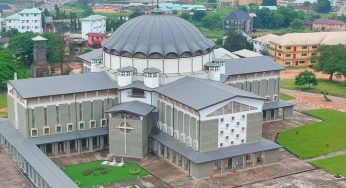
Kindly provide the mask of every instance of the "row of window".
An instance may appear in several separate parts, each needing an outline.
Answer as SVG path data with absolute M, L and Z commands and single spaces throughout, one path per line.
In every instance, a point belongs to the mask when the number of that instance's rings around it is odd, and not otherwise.
M 290 46 L 285 47 L 286 50 L 290 50 L 293 48 Z M 304 49 L 308 49 L 308 46 L 303 46 L 300 48 Z M 316 49 L 317 47 L 317 45 L 315 45 L 311 47 L 313 48 L 311 49 Z M 297 47 L 293 47 L 294 51 L 296 51 Z M 279 49 L 282 49 L 282 46 L 278 46 Z
M 58 125 L 55 126 L 55 134 L 63 133 L 63 125 L 58 124 Z M 51 133 L 51 127 L 47 126 L 44 126 L 43 129 L 43 135 L 50 135 Z M 38 129 L 39 128 L 31 128 L 31 137 L 35 137 L 39 136 Z M 85 130 L 86 128 L 84 120 L 77 123 L 79 124 L 78 125 L 77 130 Z M 74 124 L 72 123 L 70 123 L 66 125 L 67 129 L 67 132 L 71 132 L 74 131 Z M 100 127 L 106 127 L 108 123 L 107 120 L 108 119 L 101 119 L 100 122 Z M 89 124 L 90 128 L 96 128 L 96 120 L 92 120 L 88 122 L 90 123 Z
M 222 130 L 221 129 L 220 134 L 224 134 L 224 131 Z M 245 127 L 242 127 L 241 130 L 244 131 L 245 129 Z M 231 129 L 231 133 L 234 133 L 234 129 Z M 237 134 L 236 137 L 239 137 L 239 134 Z M 227 137 L 229 136 L 225 136 Z M 227 138 L 227 139 L 228 139 L 229 138 Z
M 234 141 L 230 141 L 230 145 L 234 145 Z M 224 143 L 220 143 L 219 146 L 222 147 L 224 146 Z M 242 138 L 241 143 L 244 143 L 246 141 L 243 139 Z

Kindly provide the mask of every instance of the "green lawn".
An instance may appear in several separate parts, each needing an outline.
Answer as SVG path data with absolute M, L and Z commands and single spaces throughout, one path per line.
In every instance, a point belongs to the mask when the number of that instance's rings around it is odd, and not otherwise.
M 313 165 L 323 169 L 332 174 L 337 174 L 346 177 L 346 155 L 340 155 L 342 156 L 333 157 L 325 159 L 314 161 L 312 163 Z
M 280 92 L 279 97 L 281 100 L 290 100 L 294 99 L 294 97 L 287 94 L 283 93 Z
M 319 109 L 306 111 L 304 113 L 322 120 L 322 121 L 299 127 L 295 128 L 279 133 L 277 141 L 288 150 L 292 152 L 301 158 L 306 159 L 341 150 L 346 149 L 346 113 L 337 111 L 330 109 Z
M 102 161 L 94 161 L 92 162 L 84 163 L 68 166 L 64 168 L 64 172 L 74 181 L 82 188 L 87 187 L 91 187 L 97 185 L 111 184 L 117 182 L 134 179 L 138 177 L 141 177 L 149 175 L 145 170 L 138 165 L 133 163 L 126 163 L 124 167 L 117 167 L 106 165 L 101 164 Z M 131 175 L 129 171 L 132 169 L 138 169 L 139 173 L 136 175 Z M 88 170 L 92 173 L 90 175 L 86 175 L 86 170 Z M 102 169 L 103 166 L 106 169 Z
M 7 97 L 6 93 L 4 94 L 0 94 L 0 108 L 6 108 L 7 106 Z
M 296 86 L 294 83 L 294 79 L 285 79 L 280 82 L 281 88 L 306 91 L 306 92 L 319 93 L 320 95 L 321 91 L 327 90 L 330 95 L 346 97 L 346 86 L 344 82 L 333 81 L 331 82 L 327 80 L 318 79 L 318 85 L 309 89 L 310 88 L 300 86 Z

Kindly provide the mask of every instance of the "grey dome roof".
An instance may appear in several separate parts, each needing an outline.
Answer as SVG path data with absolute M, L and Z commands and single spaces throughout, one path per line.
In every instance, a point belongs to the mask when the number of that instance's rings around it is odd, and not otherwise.
M 198 28 L 184 19 L 175 16 L 167 15 L 157 15 L 154 14 L 150 15 L 145 15 L 134 18 L 128 21 L 122 25 L 106 40 L 102 42 L 102 46 L 106 52 L 121 56 L 143 58 L 172 58 L 198 56 L 210 52 L 214 46 L 214 42 L 206 38 Z

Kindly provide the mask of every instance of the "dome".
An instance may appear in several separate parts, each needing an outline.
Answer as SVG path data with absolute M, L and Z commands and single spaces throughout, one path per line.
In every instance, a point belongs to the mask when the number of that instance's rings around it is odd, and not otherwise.
M 184 19 L 170 15 L 165 15 L 153 14 L 151 15 L 145 15 L 134 18 L 126 22 L 122 25 L 106 40 L 102 42 L 102 46 L 106 52 L 120 56 L 141 58 L 160 59 L 162 58 L 169 59 L 181 57 L 186 57 L 199 56 L 210 52 L 214 46 L 214 42 L 206 38 L 198 28 Z

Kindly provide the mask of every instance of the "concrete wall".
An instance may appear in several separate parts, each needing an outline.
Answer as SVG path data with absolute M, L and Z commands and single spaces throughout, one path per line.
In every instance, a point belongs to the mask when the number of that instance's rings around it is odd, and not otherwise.
M 265 164 L 270 164 L 278 162 L 279 158 L 279 149 L 273 149 L 275 150 L 271 150 L 265 151 L 265 155 L 264 164 L 267 165 Z
M 126 134 L 126 145 L 125 142 L 125 134 L 118 129 L 119 125 L 125 120 L 121 118 L 114 117 L 109 119 L 109 150 L 110 154 L 118 156 L 123 156 L 139 158 L 143 158 L 147 154 L 148 150 L 148 128 L 147 124 L 149 123 L 147 117 L 144 117 L 143 120 L 130 119 L 126 119 L 126 122 L 133 128 L 135 128 Z
M 289 119 L 293 117 L 293 106 L 291 107 L 287 107 L 283 108 L 283 119 Z
M 198 178 L 196 179 L 205 178 L 212 174 L 212 170 L 213 172 L 215 162 L 213 161 L 210 162 L 202 163 L 197 164 L 192 162 L 190 162 L 190 175 L 193 177 Z
M 258 112 L 256 113 L 252 113 L 247 115 L 247 120 L 246 137 L 246 141 L 247 143 L 256 142 L 262 139 L 262 112 Z
M 269 96 L 270 97 L 270 101 L 275 102 L 279 101 L 278 97 L 280 86 L 279 88 L 280 78 L 267 78 L 269 79 L 263 78 L 263 79 L 255 80 L 246 80 L 248 81 L 243 80 L 239 80 L 239 82 L 231 83 L 230 85 L 243 90 L 254 93 L 260 96 L 265 97 Z M 276 96 L 274 99 L 274 95 Z
M 212 119 L 214 120 L 202 121 L 200 123 L 200 130 L 199 151 L 202 152 L 208 151 L 215 150 L 218 148 L 218 126 L 217 128 L 218 123 L 218 119 Z

